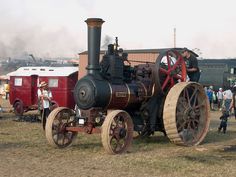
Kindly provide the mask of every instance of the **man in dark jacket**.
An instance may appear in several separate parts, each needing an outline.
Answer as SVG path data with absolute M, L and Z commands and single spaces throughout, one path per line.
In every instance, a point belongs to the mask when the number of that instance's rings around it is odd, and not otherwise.
M 190 80 L 190 81 L 197 82 L 199 81 L 200 77 L 200 72 L 198 66 L 198 61 L 196 57 L 186 48 L 184 48 L 182 52 L 182 55 L 186 62 L 188 63 L 187 68 L 187 73 Z

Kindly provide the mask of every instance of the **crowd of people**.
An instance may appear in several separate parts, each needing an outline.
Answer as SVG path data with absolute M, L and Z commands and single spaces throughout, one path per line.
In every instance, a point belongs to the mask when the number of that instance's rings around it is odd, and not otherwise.
M 234 100 L 233 97 L 236 93 L 236 84 L 232 89 L 228 89 L 224 90 L 221 88 L 220 87 L 218 91 L 214 91 L 213 88 L 213 86 L 206 87 L 204 88 L 209 101 L 211 110 L 213 111 L 217 110 L 221 111 L 224 106 L 226 109 L 227 110 L 231 110 L 233 107 Z
M 210 109 L 213 111 L 222 111 L 222 115 L 220 117 L 221 122 L 220 123 L 220 127 L 219 125 L 218 130 L 220 133 L 223 128 L 223 133 L 226 133 L 227 125 L 228 118 L 233 114 L 236 120 L 236 103 L 235 105 L 236 97 L 236 85 L 234 85 L 231 89 L 229 88 L 224 90 L 221 88 L 220 87 L 218 91 L 214 91 L 213 88 L 213 86 L 209 86 L 209 88 L 205 87 L 205 91 L 209 101 L 210 105 Z

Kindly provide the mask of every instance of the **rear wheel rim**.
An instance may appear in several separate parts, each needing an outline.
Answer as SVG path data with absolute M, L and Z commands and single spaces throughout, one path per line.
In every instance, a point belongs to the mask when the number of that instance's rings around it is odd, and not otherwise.
M 210 121 L 209 112 L 209 105 L 207 97 L 203 88 L 200 84 L 192 82 L 184 82 L 178 84 L 171 89 L 167 96 L 165 103 L 163 117 L 165 130 L 170 140 L 176 144 L 188 146 L 196 145 L 202 142 L 207 133 L 209 126 Z

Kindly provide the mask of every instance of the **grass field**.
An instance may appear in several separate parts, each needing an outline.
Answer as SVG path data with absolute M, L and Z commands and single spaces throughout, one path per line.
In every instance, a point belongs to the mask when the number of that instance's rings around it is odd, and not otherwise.
M 220 176 L 236 177 L 236 122 L 233 117 L 229 121 L 227 134 L 221 134 L 217 133 L 217 127 L 219 123 L 219 118 L 220 112 L 215 111 L 211 113 L 211 123 L 209 131 L 204 141 L 201 145 L 193 147 L 183 147 L 174 145 L 169 142 L 168 138 L 157 132 L 152 137 L 144 139 L 134 139 L 131 150 L 127 153 L 120 155 L 108 155 L 103 149 L 100 138 L 100 134 L 89 135 L 81 133 L 71 147 L 63 149 L 57 149 L 53 148 L 48 145 L 40 123 L 18 122 L 12 120 L 16 119 L 12 113 L 4 113 L 0 119 L 0 177 L 84 177 L 100 176 L 103 177 L 116 177 L 120 176 L 133 177 L 150 177 L 154 176 L 165 177 L 192 177 L 190 176 L 203 177 L 209 176 L 216 177 Z

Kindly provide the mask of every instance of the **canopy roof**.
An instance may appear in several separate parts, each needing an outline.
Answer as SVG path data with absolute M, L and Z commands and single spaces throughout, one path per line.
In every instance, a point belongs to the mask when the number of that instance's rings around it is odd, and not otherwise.
M 8 73 L 7 75 L 10 76 L 30 76 L 34 75 L 43 76 L 68 76 L 78 71 L 78 67 L 22 67 L 13 72 Z

